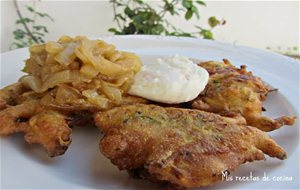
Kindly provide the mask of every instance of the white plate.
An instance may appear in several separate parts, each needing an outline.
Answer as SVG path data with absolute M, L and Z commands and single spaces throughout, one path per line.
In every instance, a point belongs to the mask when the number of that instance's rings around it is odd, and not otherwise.
M 25 143 L 21 134 L 1 138 L 1 179 L 0 183 L 2 189 L 12 188 L 17 189 L 98 189 L 158 189 L 158 186 L 149 182 L 130 178 L 125 171 L 120 172 L 110 161 L 100 154 L 98 144 L 101 134 L 96 128 L 82 128 L 78 127 L 73 129 L 73 141 L 66 153 L 62 156 L 50 159 L 39 145 L 29 145 Z M 264 105 L 268 111 L 264 113 L 272 118 L 282 115 L 299 116 L 299 62 L 289 58 L 269 52 L 200 39 L 151 36 L 120 36 L 110 37 L 106 36 L 101 39 L 114 44 L 120 49 L 134 52 L 140 55 L 171 55 L 178 54 L 201 60 L 221 60 L 226 57 L 237 66 L 244 64 L 256 75 L 261 77 L 269 84 L 279 89 L 279 92 L 271 93 Z M 281 161 L 267 157 L 266 161 L 259 161 L 242 165 L 232 176 L 250 176 L 251 171 L 253 176 L 263 177 L 264 173 L 272 179 L 268 181 L 256 181 L 240 182 L 235 180 L 231 182 L 222 182 L 214 186 L 201 189 L 250 189 L 267 188 L 274 189 L 278 188 L 283 189 L 294 188 L 299 190 L 299 124 L 298 120 L 293 127 L 287 126 L 270 133 L 277 143 L 286 149 L 289 156 L 287 160 Z M 1 61 L 1 87 L 14 82 L 23 74 L 20 70 L 24 67 L 23 60 L 28 57 L 28 49 L 20 49 L 2 54 Z M 292 177 L 293 181 L 274 182 L 272 177 Z

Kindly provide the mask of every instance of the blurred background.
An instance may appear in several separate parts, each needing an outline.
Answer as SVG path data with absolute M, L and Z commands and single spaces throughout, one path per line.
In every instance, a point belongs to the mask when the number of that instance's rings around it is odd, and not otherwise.
M 158 1 L 135 0 L 87 1 L 71 1 L 29 0 L 27 1 L 1 0 L 1 53 L 17 48 L 29 45 L 33 43 L 41 43 L 44 41 L 54 41 L 63 35 L 75 36 L 78 35 L 83 35 L 91 37 L 98 37 L 102 35 L 127 34 L 152 34 L 165 35 L 188 36 L 210 39 L 233 44 L 250 46 L 261 49 L 267 49 L 289 55 L 294 56 L 299 55 L 299 1 L 185 1 L 168 0 Z

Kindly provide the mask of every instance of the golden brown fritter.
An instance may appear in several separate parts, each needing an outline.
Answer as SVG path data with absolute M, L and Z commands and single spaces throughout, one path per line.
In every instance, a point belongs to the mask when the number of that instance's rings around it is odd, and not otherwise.
M 66 123 L 72 118 L 66 117 L 67 113 L 61 113 L 55 110 L 52 110 L 40 104 L 40 97 L 30 92 L 28 94 L 28 89 L 21 83 L 18 82 L 0 90 L 0 101 L 2 104 L 0 111 L 0 136 L 6 136 L 15 133 L 20 132 L 24 133 L 25 141 L 31 144 L 33 143 L 42 145 L 51 157 L 60 155 L 64 153 L 71 142 L 71 130 Z
M 41 144 L 45 149 L 50 157 L 57 156 L 63 154 L 71 143 L 71 132 L 72 130 L 68 127 L 66 119 L 64 115 L 56 111 L 47 110 L 41 107 L 38 101 L 34 100 L 32 101 L 28 101 L 22 104 L 7 108 L 7 109 L 0 111 L 0 135 L 3 136 L 8 135 L 19 132 L 23 132 L 26 142 L 30 143 Z
M 4 88 L 0 90 L 0 110 L 2 110 L 6 108 L 8 106 L 17 104 L 17 100 L 20 95 L 21 94 L 27 91 L 27 89 L 22 83 L 18 82 Z
M 71 135 L 72 129 L 68 126 L 81 126 L 94 125 L 93 116 L 93 112 L 99 111 L 96 106 L 84 105 L 63 105 L 55 104 L 43 105 L 43 94 L 38 94 L 27 89 L 22 83 L 16 83 L 0 90 L 0 136 L 6 136 L 11 134 L 20 132 L 24 133 L 25 140 L 29 143 L 41 144 L 45 149 L 50 157 L 57 156 L 64 154 L 71 142 Z M 111 105 L 111 107 L 140 103 L 148 103 L 148 100 L 133 96 L 126 95 L 122 99 L 121 105 Z
M 50 157 L 58 156 L 64 154 L 71 142 L 71 135 L 72 131 L 69 127 L 65 118 L 65 116 L 55 111 L 50 111 L 46 110 L 39 113 L 30 118 L 29 125 L 24 132 L 25 134 L 25 138 L 26 142 L 30 143 L 35 143 L 40 144 L 45 148 L 47 152 Z
M 210 75 L 209 81 L 205 89 L 196 99 L 192 101 L 192 107 L 196 109 L 217 113 L 224 115 L 240 114 L 247 120 L 247 124 L 258 128 L 264 131 L 271 131 L 279 128 L 284 125 L 293 125 L 295 118 L 284 116 L 276 119 L 272 119 L 262 115 L 262 101 L 264 101 L 270 89 L 264 84 L 260 78 L 256 77 L 250 72 L 246 71 L 246 66 L 243 66 L 239 69 L 235 67 L 228 61 L 224 59 L 224 62 L 213 62 L 213 61 L 201 63 L 199 65 L 207 70 Z
M 286 152 L 279 146 L 264 132 L 256 128 L 245 125 L 245 121 L 242 117 L 236 118 L 223 117 L 217 114 L 196 110 L 176 108 L 165 108 L 158 106 L 141 104 L 115 108 L 108 111 L 95 114 L 95 121 L 97 126 L 104 131 L 105 136 L 100 140 L 100 150 L 114 164 L 121 170 L 126 170 L 135 176 L 148 179 L 154 182 L 167 183 L 174 188 L 190 188 L 209 185 L 217 182 L 221 180 L 222 171 L 228 170 L 230 172 L 234 170 L 240 165 L 246 162 L 265 159 L 264 154 L 281 159 L 286 159 Z
M 1 111 L 0 112 L 0 135 L 9 135 L 17 132 L 21 132 L 25 130 L 26 129 L 28 125 L 28 121 L 32 116 L 36 114 L 39 107 L 39 103 L 36 101 L 30 101 L 23 104 L 18 105 L 10 107 L 7 108 Z

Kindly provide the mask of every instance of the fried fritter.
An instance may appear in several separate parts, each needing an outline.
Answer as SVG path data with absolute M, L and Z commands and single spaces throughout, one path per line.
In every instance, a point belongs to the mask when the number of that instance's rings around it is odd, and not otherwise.
M 207 70 L 210 75 L 209 81 L 205 89 L 196 99 L 192 101 L 192 107 L 196 109 L 217 113 L 224 115 L 240 114 L 247 120 L 247 124 L 258 128 L 264 131 L 271 131 L 279 128 L 284 125 L 293 125 L 296 118 L 284 116 L 276 119 L 272 119 L 262 115 L 262 102 L 266 99 L 267 95 L 270 90 L 268 86 L 262 82 L 262 80 L 246 70 L 246 66 L 241 66 L 240 69 L 233 66 L 228 60 L 224 60 L 224 62 L 212 62 L 214 61 L 200 63 L 199 65 Z
M 281 159 L 286 159 L 286 152 L 279 146 L 264 132 L 256 128 L 245 125 L 245 120 L 241 117 L 236 118 L 224 117 L 217 114 L 196 110 L 176 108 L 165 108 L 153 105 L 144 105 L 140 104 L 115 108 L 108 111 L 95 114 L 95 124 L 106 134 L 100 142 L 100 150 L 114 164 L 121 170 L 125 170 L 137 177 L 148 179 L 154 182 L 169 184 L 172 188 L 190 188 L 209 185 L 220 181 L 222 172 L 226 170 L 230 172 L 234 171 L 239 165 L 256 160 L 265 160 L 264 154 Z
M 71 137 L 72 131 L 69 127 L 65 118 L 65 116 L 55 111 L 50 111 L 46 110 L 37 114 L 30 118 L 28 128 L 24 131 L 25 135 L 25 139 L 29 144 L 34 143 L 41 144 L 45 148 L 47 152 L 50 157 L 58 156 L 64 154 L 71 142 Z
M 26 142 L 30 143 L 41 144 L 45 149 L 50 157 L 57 156 L 63 154 L 71 143 L 71 132 L 72 130 L 68 127 L 66 119 L 64 115 L 56 111 L 50 110 L 46 110 L 42 108 L 38 101 L 30 101 L 8 108 L 4 110 L 0 111 L 0 135 L 3 136 L 19 132 L 23 132 Z
M 8 106 L 17 104 L 17 100 L 20 95 L 28 90 L 22 83 L 18 82 L 4 88 L 0 90 L 0 110 L 2 110 L 4 109 Z
M 30 143 L 41 144 L 45 149 L 50 157 L 62 155 L 67 149 L 71 142 L 71 135 L 72 131 L 70 127 L 77 126 L 81 126 L 94 125 L 93 116 L 93 112 L 100 110 L 93 106 L 87 106 L 83 107 L 80 105 L 59 105 L 55 104 L 51 105 L 43 105 L 41 99 L 43 94 L 37 94 L 34 92 L 30 91 L 20 83 L 16 83 L 0 90 L 0 136 L 6 136 L 14 133 L 23 132 L 26 142 Z M 124 105 L 140 103 L 148 103 L 148 100 L 133 96 L 124 96 L 120 105 Z M 114 107 L 118 105 L 110 105 Z
M 25 131 L 25 130 L 29 124 L 28 123 L 29 119 L 34 115 L 35 115 L 39 106 L 39 105 L 38 101 L 31 101 L 23 104 L 18 105 L 10 107 L 7 108 L 1 111 L 0 112 L 0 135 L 8 135 L 19 132 Z

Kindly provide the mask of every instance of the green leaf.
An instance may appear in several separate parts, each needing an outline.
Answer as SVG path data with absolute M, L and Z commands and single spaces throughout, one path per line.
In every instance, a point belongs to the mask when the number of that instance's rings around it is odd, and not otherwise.
M 121 34 L 121 32 L 120 32 L 115 28 L 109 28 L 108 31 L 113 33 L 116 34 Z
M 26 6 L 27 10 L 31 12 L 35 12 L 36 11 L 32 8 L 34 7 L 28 6 Z
M 127 5 L 125 9 L 124 8 L 124 12 L 130 19 L 133 15 L 134 17 L 134 11 L 132 11 Z
M 194 12 L 192 13 L 195 13 L 197 18 L 199 19 L 200 17 L 198 10 L 199 9 L 195 6 L 194 6 L 190 9 Z
M 209 30 L 207 30 L 203 29 L 200 33 L 201 37 L 202 35 L 204 39 L 213 39 L 213 35 L 211 31 Z
M 192 7 L 193 5 L 191 0 L 182 0 L 182 4 L 184 8 L 185 7 L 187 9 L 193 8 Z
M 132 18 L 132 19 L 134 22 L 141 23 L 144 21 L 141 15 L 137 15 L 133 17 Z
M 151 16 L 151 12 L 139 12 L 139 13 L 142 18 L 142 20 L 148 20 Z
M 44 26 L 33 26 L 34 29 L 38 31 L 42 29 Z
M 14 39 L 19 40 L 24 38 L 26 34 L 26 32 L 22 31 L 24 30 L 18 29 L 14 31 L 13 30 Z
M 183 32 L 185 33 L 180 33 L 176 36 L 189 37 L 194 37 L 189 33 L 187 33 Z
M 36 12 L 37 15 L 43 18 L 45 17 L 51 20 L 51 21 L 55 21 L 54 20 L 51 16 L 46 13 L 44 13 Z
M 200 5 L 206 6 L 205 2 L 201 0 L 196 0 L 196 3 Z
M 33 7 L 29 6 L 26 6 L 27 10 L 33 13 L 35 13 L 39 16 L 42 17 L 46 17 L 52 21 L 54 21 L 54 20 L 51 16 L 46 13 L 36 12 Z
M 18 19 L 16 22 L 16 24 L 24 23 L 28 23 L 33 22 L 33 20 L 29 18 L 25 17 L 25 18 Z
M 192 34 L 184 32 L 170 32 L 172 33 L 168 33 L 166 34 L 172 36 L 185 37 L 195 37 L 193 36 L 192 35 Z
M 156 26 L 151 28 L 151 33 L 154 34 L 158 35 L 162 33 L 165 29 L 162 24 L 160 24 L 156 25 Z
M 220 25 L 220 21 L 217 19 L 215 19 L 217 18 L 213 16 L 208 19 L 208 23 L 210 26 L 210 27 L 214 28 L 215 26 Z
M 38 36 L 35 37 L 37 38 L 39 43 L 45 43 L 45 42 L 42 37 Z
M 44 26 L 36 25 L 32 27 L 37 31 L 43 30 L 43 32 L 48 33 L 48 31 L 46 27 Z
M 153 12 L 155 13 L 152 13 L 150 18 L 154 21 L 157 21 L 158 22 L 162 21 L 162 17 L 160 17 L 157 13 Z
M 145 2 L 142 0 L 135 0 L 133 1 L 139 4 L 143 4 Z
M 164 30 L 165 32 L 165 27 L 161 24 L 159 24 L 158 23 L 157 28 L 159 32 L 160 35 Z
M 124 34 L 135 34 L 136 32 L 137 31 L 135 26 L 134 23 L 130 23 L 127 27 L 124 27 L 121 33 Z
M 192 10 L 188 10 L 185 15 L 185 19 L 188 20 L 192 18 L 193 12 Z
M 168 12 L 172 15 L 177 14 L 175 13 L 179 14 L 175 11 L 175 8 L 173 4 L 168 2 L 167 0 L 164 0 L 165 4 L 163 8 L 164 8 L 164 10 Z

